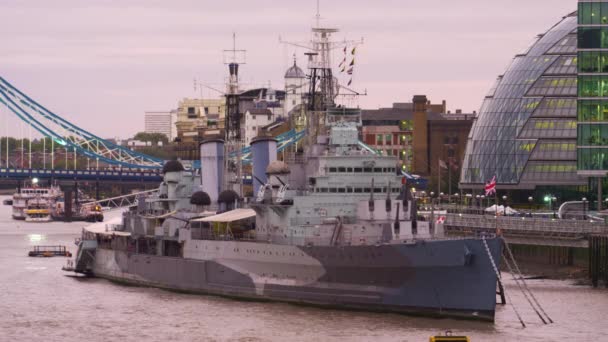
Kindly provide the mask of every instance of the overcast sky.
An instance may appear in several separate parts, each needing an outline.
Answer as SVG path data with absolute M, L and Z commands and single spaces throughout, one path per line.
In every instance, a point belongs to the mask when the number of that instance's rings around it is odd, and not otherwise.
M 275 88 L 282 89 L 284 72 L 294 53 L 298 54 L 300 65 L 304 66 L 303 51 L 279 44 L 279 36 L 288 41 L 307 41 L 315 12 L 316 0 L 248 0 L 220 1 L 196 0 L 188 1 L 122 0 L 118 1 L 60 0 L 19 1 L 0 0 L 0 75 L 48 108 L 80 126 L 104 137 L 128 137 L 143 129 L 144 112 L 148 110 L 168 110 L 176 107 L 180 98 L 201 95 L 193 90 L 193 79 L 221 89 L 226 74 L 221 51 L 232 46 L 232 31 L 237 33 L 237 48 L 247 49 L 247 64 L 241 68 L 242 81 L 251 87 L 271 84 Z M 576 9 L 576 0 L 423 0 L 331 0 L 320 5 L 324 24 L 340 28 L 337 39 L 364 39 L 364 44 L 358 48 L 353 87 L 369 93 L 359 101 L 363 108 L 386 107 L 393 103 L 410 101 L 413 94 L 426 94 L 434 103 L 446 99 L 449 109 L 477 110 L 496 76 L 503 72 L 515 54 L 523 50 L 537 34 L 544 32 L 563 16 Z M 205 90 L 202 96 L 217 97 L 216 92 Z M 5 117 L 7 110 L 1 109 L 0 119 Z

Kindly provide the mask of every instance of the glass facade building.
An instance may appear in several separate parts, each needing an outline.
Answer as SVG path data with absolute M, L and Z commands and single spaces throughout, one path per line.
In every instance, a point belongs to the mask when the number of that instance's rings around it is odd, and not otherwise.
M 578 66 L 578 129 L 577 134 L 578 174 L 588 176 L 604 177 L 608 168 L 608 1 L 578 1 L 578 58 L 580 62 Z
M 608 93 L 608 73 L 605 81 L 601 73 L 604 69 L 604 55 L 600 51 L 593 55 L 577 56 L 577 46 L 581 33 L 577 31 L 578 25 L 577 11 L 565 17 L 543 34 L 538 35 L 533 43 L 524 51 L 516 56 L 503 75 L 499 76 L 495 83 L 486 96 L 469 135 L 460 182 L 462 188 L 480 188 L 496 174 L 499 189 L 534 189 L 538 187 L 558 187 L 571 186 L 575 188 L 587 185 L 587 178 L 577 173 L 577 139 L 583 133 L 577 119 L 582 115 L 594 123 L 604 119 L 604 104 L 595 99 L 591 102 L 577 102 L 580 92 L 601 96 Z M 602 70 L 581 82 L 578 75 L 581 69 Z M 577 112 L 582 105 L 587 109 L 577 118 Z M 594 30 L 589 36 L 598 36 Z M 598 37 L 605 37 L 601 30 Z M 608 71 L 608 58 L 605 66 Z M 592 39 L 585 36 L 585 41 Z

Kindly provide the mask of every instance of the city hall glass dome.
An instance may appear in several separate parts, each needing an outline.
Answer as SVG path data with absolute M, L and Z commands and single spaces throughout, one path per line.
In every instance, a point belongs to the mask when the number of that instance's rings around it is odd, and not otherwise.
M 528 49 L 515 57 L 505 73 L 499 77 L 485 98 L 469 135 L 460 179 L 463 188 L 477 188 L 496 175 L 499 189 L 533 189 L 538 186 L 577 186 L 586 184 L 585 179 L 577 175 L 576 149 L 577 124 L 577 17 L 575 12 L 565 17 L 545 33 L 538 36 Z

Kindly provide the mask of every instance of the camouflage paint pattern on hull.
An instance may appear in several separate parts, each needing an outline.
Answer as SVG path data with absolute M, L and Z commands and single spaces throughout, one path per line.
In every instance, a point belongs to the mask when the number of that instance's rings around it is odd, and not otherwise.
M 334 307 L 487 320 L 493 321 L 496 301 L 496 276 L 481 239 L 419 241 L 418 243 L 336 247 L 322 246 L 306 247 L 249 242 L 200 240 L 195 248 L 201 250 L 194 259 L 138 254 L 97 248 L 93 271 L 95 275 L 117 281 L 176 290 L 251 299 L 284 301 Z M 499 238 L 486 239 L 495 262 L 499 263 L 502 245 Z

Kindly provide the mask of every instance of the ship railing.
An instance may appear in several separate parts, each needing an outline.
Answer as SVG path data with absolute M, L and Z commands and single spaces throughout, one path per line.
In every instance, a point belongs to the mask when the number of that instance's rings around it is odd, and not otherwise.
M 469 228 L 467 229 L 494 229 L 498 227 L 506 233 L 512 234 L 539 235 L 565 235 L 582 237 L 591 234 L 597 234 L 608 233 L 608 226 L 600 222 L 593 222 L 577 220 L 567 220 L 545 219 L 519 217 L 501 217 L 472 215 L 454 214 L 447 214 L 446 226 Z

